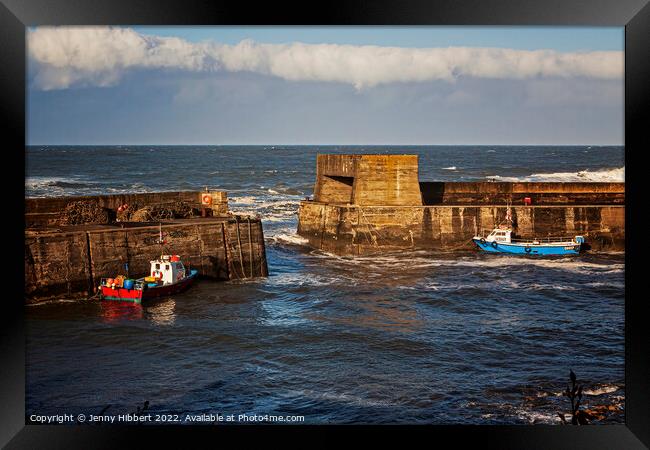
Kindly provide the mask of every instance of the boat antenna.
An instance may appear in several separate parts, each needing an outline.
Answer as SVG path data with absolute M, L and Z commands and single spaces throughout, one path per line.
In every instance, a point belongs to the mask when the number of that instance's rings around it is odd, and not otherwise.
M 165 247 L 165 241 L 164 236 L 162 230 L 162 222 L 159 222 L 159 236 L 158 243 L 160 244 L 161 260 L 164 255 L 166 250 L 167 254 L 171 254 L 172 251 L 168 248 Z
M 161 259 L 163 255 L 163 245 L 164 243 L 162 231 L 162 224 L 160 221 L 159 226 L 159 243 L 160 245 Z

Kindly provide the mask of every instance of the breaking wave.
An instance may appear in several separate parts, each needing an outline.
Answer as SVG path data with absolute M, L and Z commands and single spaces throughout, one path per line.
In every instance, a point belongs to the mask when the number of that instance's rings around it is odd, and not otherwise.
M 268 240 L 273 243 L 295 245 L 300 246 L 304 246 L 308 244 L 308 240 L 300 236 L 293 231 L 285 229 L 281 230 L 276 230 L 275 233 L 271 233 L 268 237 Z
M 496 181 L 515 182 L 625 182 L 625 166 L 618 168 L 597 170 L 584 170 L 576 172 L 534 173 L 528 176 L 522 177 L 511 177 L 495 175 L 485 177 Z
M 25 178 L 25 198 L 44 197 L 73 196 L 97 195 L 130 193 L 134 193 L 151 192 L 153 189 L 140 182 L 130 183 L 124 183 L 116 185 L 108 185 L 101 182 L 86 179 L 78 177 L 59 177 L 31 176 Z
M 85 181 L 70 177 L 58 177 L 32 176 L 25 179 L 25 188 L 27 192 L 32 192 L 38 195 L 45 196 L 52 196 L 65 195 L 66 192 L 73 191 L 84 191 L 84 190 L 92 187 L 96 183 L 88 181 Z
M 622 388 L 616 385 L 610 384 L 604 384 L 602 385 L 594 386 L 594 387 L 583 390 L 583 393 L 590 396 L 596 396 L 613 393 Z

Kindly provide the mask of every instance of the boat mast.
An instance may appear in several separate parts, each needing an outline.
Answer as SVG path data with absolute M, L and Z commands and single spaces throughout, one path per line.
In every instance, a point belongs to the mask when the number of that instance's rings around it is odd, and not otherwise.
M 513 224 L 512 217 L 511 204 L 511 200 L 509 199 L 507 200 L 506 201 L 506 205 L 507 209 L 506 210 L 506 214 L 504 220 L 500 222 L 497 226 L 497 228 L 501 228 L 502 225 L 507 222 L 509 227 L 512 228 Z

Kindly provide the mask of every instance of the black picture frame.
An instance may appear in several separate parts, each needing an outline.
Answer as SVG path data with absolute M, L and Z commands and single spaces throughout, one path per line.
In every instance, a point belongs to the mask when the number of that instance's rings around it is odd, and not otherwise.
M 245 2 L 145 0 L 84 0 L 2 0 L 0 7 L 0 93 L 6 175 L 12 175 L 5 189 L 4 210 L 13 216 L 24 210 L 24 180 L 16 167 L 24 167 L 24 155 L 18 157 L 18 149 L 25 145 L 26 115 L 26 69 L 25 30 L 27 26 L 46 25 L 406 25 L 520 25 L 625 26 L 625 152 L 627 204 L 626 213 L 625 334 L 626 376 L 625 425 L 575 426 L 431 426 L 405 427 L 270 426 L 200 427 L 128 427 L 25 425 L 25 335 L 23 294 L 18 281 L 25 274 L 19 261 L 8 258 L 5 276 L 16 285 L 5 291 L 0 332 L 2 356 L 0 391 L 2 402 L 0 426 L 0 444 L 12 448 L 64 447 L 69 448 L 106 448 L 133 444 L 135 439 L 161 439 L 167 443 L 199 433 L 217 444 L 222 436 L 234 434 L 250 436 L 252 430 L 275 435 L 279 430 L 294 433 L 295 439 L 305 439 L 305 431 L 329 435 L 334 431 L 366 431 L 369 436 L 382 438 L 388 432 L 416 433 L 428 443 L 451 439 L 454 446 L 471 443 L 484 448 L 572 448 L 576 449 L 625 448 L 642 448 L 650 446 L 650 421 L 648 329 L 641 286 L 644 268 L 642 258 L 646 245 L 642 245 L 643 172 L 648 165 L 645 132 L 649 122 L 650 76 L 649 46 L 650 32 L 650 6 L 647 0 L 551 0 L 453 0 L 393 2 L 360 0 L 316 5 L 306 2 L 296 5 L 267 2 L 253 6 Z M 15 244 L 15 255 L 20 255 L 25 228 L 14 217 L 5 235 L 5 244 Z

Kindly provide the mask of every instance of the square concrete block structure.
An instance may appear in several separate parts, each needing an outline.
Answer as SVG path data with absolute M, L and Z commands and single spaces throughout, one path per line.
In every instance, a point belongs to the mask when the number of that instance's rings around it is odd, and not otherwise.
M 553 183 L 439 182 L 418 180 L 418 155 L 322 154 L 317 156 L 316 180 L 313 200 L 300 202 L 298 234 L 306 238 L 312 247 L 340 255 L 358 255 L 418 248 L 442 250 L 472 250 L 471 238 L 484 230 L 493 228 L 504 220 L 509 202 L 512 206 L 513 224 L 518 234 L 525 237 L 539 237 L 584 235 L 593 250 L 623 250 L 625 245 L 625 183 Z
M 386 206 L 422 206 L 422 201 L 418 177 L 418 155 L 338 155 L 318 154 L 317 159 L 317 177 L 314 193 L 314 200 L 319 202 L 337 204 L 348 204 Z

